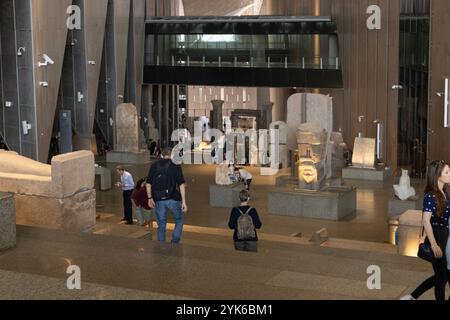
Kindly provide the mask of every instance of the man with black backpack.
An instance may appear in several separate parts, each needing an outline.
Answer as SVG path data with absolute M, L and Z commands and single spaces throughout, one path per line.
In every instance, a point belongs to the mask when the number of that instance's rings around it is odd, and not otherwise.
M 258 241 L 256 230 L 261 228 L 262 224 L 256 209 L 249 206 L 250 196 L 249 192 L 245 190 L 242 190 L 239 195 L 241 203 L 239 207 L 232 210 L 229 222 L 229 228 L 235 230 L 234 237 L 235 249 L 239 251 L 258 252 L 258 247 L 257 243 Z
M 184 223 L 184 215 L 187 211 L 185 182 L 181 166 L 174 164 L 171 159 L 172 153 L 172 148 L 165 148 L 162 152 L 162 159 L 151 166 L 147 180 L 147 194 L 149 198 L 149 207 L 155 209 L 158 226 L 158 241 L 165 242 L 168 210 L 172 212 L 175 222 L 175 228 L 173 234 L 172 243 L 178 244 L 180 241 Z

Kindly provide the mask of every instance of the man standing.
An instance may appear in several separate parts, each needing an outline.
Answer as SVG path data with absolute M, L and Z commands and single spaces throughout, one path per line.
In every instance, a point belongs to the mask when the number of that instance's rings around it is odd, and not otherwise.
M 185 182 L 181 166 L 174 164 L 171 159 L 172 152 L 172 148 L 165 148 L 162 152 L 162 159 L 151 166 L 147 180 L 147 194 L 149 198 L 149 207 L 155 209 L 158 226 L 158 241 L 165 242 L 168 210 L 172 212 L 175 222 L 175 227 L 172 239 L 172 243 L 178 244 L 180 242 L 184 223 L 184 215 L 188 210 L 186 202 L 186 193 Z
M 134 183 L 132 175 L 128 172 L 124 170 L 123 166 L 118 166 L 116 169 L 118 175 L 120 176 L 121 181 L 115 185 L 119 188 L 122 188 L 123 192 L 124 218 L 121 220 L 126 222 L 127 225 L 133 225 L 132 212 L 132 194 L 134 187 Z

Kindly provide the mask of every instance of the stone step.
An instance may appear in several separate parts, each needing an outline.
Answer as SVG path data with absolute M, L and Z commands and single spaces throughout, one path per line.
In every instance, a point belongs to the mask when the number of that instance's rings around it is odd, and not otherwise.
M 334 255 L 359 258 L 368 257 L 375 260 L 379 259 L 384 260 L 384 255 L 392 255 L 391 260 L 397 260 L 403 264 L 403 257 L 397 255 L 397 247 L 390 244 L 368 242 L 333 238 L 329 238 L 325 241 L 320 243 L 320 247 L 324 249 L 324 254 L 329 254 L 332 250 Z M 185 225 L 183 231 L 182 242 L 188 244 L 205 247 L 226 250 L 234 250 L 232 238 L 233 231 L 225 229 Z M 153 221 L 153 228 L 146 227 L 146 228 L 133 225 L 127 225 L 120 223 L 118 217 L 112 216 L 102 216 L 93 233 L 97 235 L 106 235 L 139 239 L 156 240 L 157 236 L 157 224 Z M 309 238 L 294 235 L 290 236 L 262 233 L 258 233 L 260 244 L 260 248 L 264 248 L 268 250 L 296 251 L 300 250 L 315 251 L 314 247 L 318 245 L 316 242 L 311 242 Z M 175 225 L 168 222 L 167 227 L 167 236 L 169 240 Z M 332 249 L 342 249 L 337 252 Z
M 0 255 L 0 269 L 13 271 L 16 265 L 21 265 L 21 272 L 65 279 L 65 260 L 60 257 L 69 257 L 70 261 L 87 271 L 82 275 L 85 282 L 192 298 L 209 299 L 302 299 L 310 297 L 330 299 L 341 297 L 361 299 L 396 299 L 401 295 L 408 292 L 431 273 L 428 265 L 418 263 L 414 259 L 379 253 L 373 254 L 353 250 L 339 249 L 261 240 L 261 251 L 257 254 L 234 252 L 230 236 L 224 237 L 216 230 L 217 234 L 205 234 L 186 231 L 186 241 L 177 246 L 127 237 L 89 234 L 78 234 L 33 228 L 19 227 L 17 248 Z M 381 266 L 383 291 L 370 291 L 365 288 L 367 277 L 367 267 L 374 264 Z M 223 246 L 225 243 L 230 249 L 220 250 L 213 246 Z M 208 238 L 214 245 L 207 246 Z M 117 226 L 121 228 L 134 226 Z

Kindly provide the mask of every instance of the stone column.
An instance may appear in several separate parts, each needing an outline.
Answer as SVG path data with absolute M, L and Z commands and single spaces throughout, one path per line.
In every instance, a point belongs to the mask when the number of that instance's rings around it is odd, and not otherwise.
M 16 218 L 14 197 L 12 194 L 0 193 L 0 251 L 8 249 L 14 247 L 16 244 Z
M 212 119 L 211 118 L 212 127 L 213 129 L 217 129 L 221 131 L 223 131 L 223 109 L 224 101 L 222 100 L 212 100 L 211 102 L 213 106 Z
M 260 109 L 261 111 L 262 109 L 262 118 L 258 128 L 261 129 L 269 129 L 270 125 L 272 122 L 273 103 L 271 101 L 270 103 L 266 103 L 261 106 Z

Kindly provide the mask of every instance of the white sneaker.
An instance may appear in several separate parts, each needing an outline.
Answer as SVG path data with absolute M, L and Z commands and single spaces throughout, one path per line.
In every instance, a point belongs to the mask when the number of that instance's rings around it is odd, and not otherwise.
M 413 297 L 412 296 L 412 295 L 406 295 L 408 296 L 401 297 L 400 300 L 404 301 L 411 300 L 409 301 L 417 300 Z

